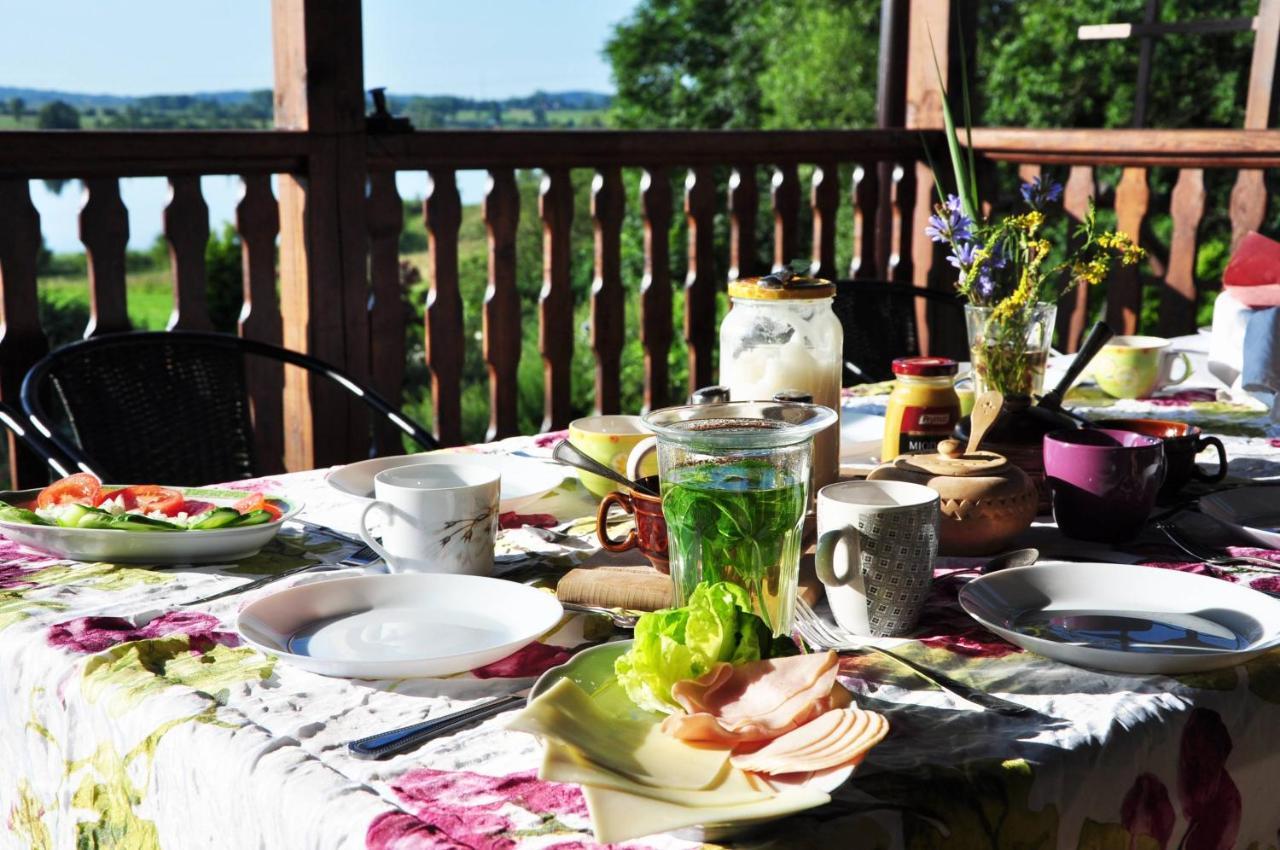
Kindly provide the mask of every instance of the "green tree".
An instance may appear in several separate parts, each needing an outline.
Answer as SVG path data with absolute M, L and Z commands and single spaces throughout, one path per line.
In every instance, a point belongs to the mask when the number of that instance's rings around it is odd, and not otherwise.
M 8 110 L 13 117 L 16 123 L 20 123 L 25 111 L 25 102 L 23 98 L 19 97 L 13 97 L 8 102 Z
M 241 258 L 241 240 L 232 223 L 226 223 L 220 232 L 212 233 L 205 249 L 206 283 L 206 300 L 210 321 L 216 331 L 234 332 L 237 327 L 239 316 L 243 303 L 243 276 Z
M 74 107 L 60 100 L 56 100 L 44 104 L 37 113 L 37 124 L 40 129 L 80 129 L 80 114 Z

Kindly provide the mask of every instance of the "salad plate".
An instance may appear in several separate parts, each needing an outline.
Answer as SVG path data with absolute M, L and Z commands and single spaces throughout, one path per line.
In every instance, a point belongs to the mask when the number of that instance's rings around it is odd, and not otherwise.
M 373 458 L 335 468 L 326 474 L 325 481 L 332 488 L 345 495 L 362 500 L 372 500 L 374 496 L 374 477 L 382 471 L 396 467 L 426 463 L 472 464 L 493 468 L 501 473 L 500 512 L 505 513 L 520 510 L 555 488 L 565 479 L 568 470 L 554 463 L 502 454 L 484 454 L 453 452 L 426 452 L 400 456 Z
M 1238 665 L 1280 644 L 1280 601 L 1246 587 L 1210 577 L 1156 567 L 1102 563 L 1043 563 L 991 573 L 969 582 L 959 593 L 959 602 L 966 612 L 985 627 L 1026 650 L 1066 663 L 1099 670 L 1135 674 L 1176 674 L 1205 671 Z
M 270 505 L 272 519 L 259 524 L 159 532 L 133 532 L 109 528 L 67 527 L 55 524 L 41 525 L 0 516 L 0 534 L 20 544 L 68 560 L 136 564 L 181 564 L 226 563 L 253 556 L 275 537 L 283 523 L 303 509 L 301 501 L 268 494 L 263 497 Z M 246 491 L 211 488 L 176 488 L 163 489 L 180 494 L 188 503 L 198 503 L 201 510 L 229 507 L 255 495 Z M 44 490 L 33 490 L 0 492 L 0 501 L 16 507 L 34 503 Z M 107 486 L 108 495 L 126 487 Z
M 623 640 L 595 646 L 578 653 L 563 664 L 548 670 L 536 681 L 528 696 L 529 703 L 545 693 L 560 680 L 568 678 L 592 696 L 593 701 L 606 713 L 621 719 L 661 721 L 662 715 L 641 708 L 630 700 L 614 674 L 614 661 L 633 647 L 634 640 Z M 672 835 L 685 840 L 707 842 L 722 841 L 748 833 L 778 819 L 774 817 L 761 817 L 722 823 L 709 823 L 674 831 Z M 794 788 L 809 788 L 830 793 L 845 783 L 854 771 L 854 766 L 848 765 L 827 770 L 771 777 L 770 782 L 779 790 Z
M 333 579 L 287 588 L 255 600 L 239 613 L 236 628 L 245 641 L 256 648 L 306 670 L 323 675 L 369 679 L 445 676 L 465 672 L 505 658 L 557 625 L 564 611 L 553 595 L 522 584 L 494 578 L 454 574 L 404 573 Z
M 1201 511 L 1214 519 L 1226 524 L 1250 537 L 1261 546 L 1273 549 L 1280 549 L 1280 495 L 1274 487 L 1243 487 L 1212 494 L 1201 498 L 1199 504 Z

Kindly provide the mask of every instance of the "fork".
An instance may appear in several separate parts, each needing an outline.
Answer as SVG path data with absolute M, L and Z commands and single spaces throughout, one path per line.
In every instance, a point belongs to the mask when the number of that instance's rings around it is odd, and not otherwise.
M 1216 555 L 1195 543 L 1173 521 L 1162 521 L 1155 524 L 1156 528 L 1164 533 L 1166 537 L 1180 549 L 1197 560 L 1211 566 L 1217 567 L 1247 565 L 1280 572 L 1280 563 L 1256 557 L 1244 556 Z
M 936 670 L 920 664 L 890 650 L 871 644 L 860 643 L 854 636 L 827 625 L 805 601 L 797 598 L 796 627 L 806 642 L 818 648 L 862 652 L 875 652 L 894 660 L 945 691 L 983 709 L 1006 716 L 1019 717 L 1044 717 L 1041 713 L 1030 707 L 999 698 L 982 690 L 962 683 Z

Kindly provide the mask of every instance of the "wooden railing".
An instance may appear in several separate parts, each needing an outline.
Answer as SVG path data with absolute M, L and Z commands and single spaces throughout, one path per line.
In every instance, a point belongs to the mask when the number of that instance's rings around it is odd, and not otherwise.
M 457 253 L 461 208 L 455 172 L 483 168 L 492 176 L 483 211 L 489 241 L 488 288 L 483 309 L 483 354 L 490 371 L 490 439 L 516 433 L 516 373 L 522 344 L 514 244 L 520 206 L 515 170 L 535 167 L 545 174 L 539 198 L 544 237 L 539 345 L 546 375 L 543 428 L 562 428 L 570 417 L 569 375 L 573 336 L 569 254 L 574 182 L 591 179 L 595 254 L 590 343 L 596 356 L 595 408 L 606 413 L 619 409 L 624 297 L 619 239 L 628 204 L 640 210 L 646 254 L 639 299 L 647 408 L 668 404 L 668 355 L 675 333 L 670 320 L 674 281 L 667 237 L 676 215 L 685 215 L 689 234 L 683 334 L 688 343 L 690 386 L 711 382 L 716 293 L 726 284 L 714 273 L 712 228 L 723 196 L 729 228 L 729 277 L 753 275 L 806 254 L 817 274 L 907 281 L 947 287 L 950 268 L 919 233 L 932 201 L 933 181 L 923 159 L 922 138 L 937 155 L 945 150 L 936 131 L 717 132 L 443 131 L 367 137 L 368 192 L 356 221 L 368 232 L 368 292 L 341 294 L 369 298 L 370 308 L 337 313 L 347 339 L 368 341 L 345 365 L 391 399 L 401 394 L 405 353 L 397 249 L 404 216 L 393 172 L 424 169 L 430 176 L 424 210 L 432 291 L 425 312 L 435 431 L 446 444 L 461 440 L 461 374 L 465 341 Z M 83 179 L 88 195 L 80 216 L 81 236 L 89 255 L 91 310 L 87 336 L 127 329 L 124 251 L 129 229 L 117 182 L 122 176 L 164 176 L 173 188 L 163 225 L 173 258 L 174 308 L 169 327 L 206 328 L 203 256 L 209 226 L 198 175 L 240 174 L 246 187 L 235 217 L 243 241 L 246 303 L 240 333 L 271 342 L 314 335 L 332 315 L 320 300 L 281 303 L 277 296 L 275 242 L 282 221 L 271 186 L 272 173 L 311 178 L 316 148 L 305 132 L 0 133 L 0 399 L 14 401 L 24 371 L 48 349 L 36 310 L 36 270 L 40 225 L 26 183 L 33 178 Z M 1170 201 L 1173 229 L 1171 249 L 1151 265 L 1164 290 L 1159 333 L 1190 331 L 1198 284 L 1194 274 L 1198 229 L 1204 210 L 1204 173 L 1236 181 L 1229 212 L 1236 234 L 1260 226 L 1267 205 L 1265 170 L 1280 167 L 1280 131 L 1034 131 L 990 129 L 974 131 L 974 145 L 986 161 L 1018 163 L 1023 179 L 1044 167 L 1065 167 L 1067 209 L 1079 217 L 1096 189 L 1096 166 L 1122 168 L 1113 203 L 1122 229 L 1137 234 L 1162 199 L 1151 199 L 1147 171 L 1158 166 L 1179 170 Z M 278 450 L 283 444 L 280 377 L 253 375 L 259 439 Z M 1108 314 L 1120 329 L 1135 329 L 1141 292 L 1136 270 L 1118 276 L 1108 288 Z M 853 212 L 852 267 L 838 269 L 835 221 L 843 203 Z M 1062 344 L 1072 350 L 1084 329 L 1084 294 L 1061 309 Z M 758 170 L 771 168 L 771 211 L 758 210 Z M 624 198 L 622 169 L 642 169 L 639 197 Z M 761 226 L 772 231 L 772 257 L 755 255 Z M 350 203 L 341 191 L 308 198 L 308 205 Z M 798 221 L 812 216 L 812 244 L 800 246 Z M 857 164 L 853 185 L 839 185 L 840 164 Z M 24 458 L 16 471 L 32 481 L 44 474 Z M 815 165 L 807 195 L 799 179 L 801 165 Z M 671 177 L 685 173 L 683 198 L 673 197 Z M 729 168 L 724 186 L 714 181 Z

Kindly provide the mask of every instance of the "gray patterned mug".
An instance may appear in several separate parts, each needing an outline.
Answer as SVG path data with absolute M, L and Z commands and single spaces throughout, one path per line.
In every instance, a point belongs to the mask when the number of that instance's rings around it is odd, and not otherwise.
M 916 626 L 930 590 L 934 560 L 937 555 L 940 514 L 938 493 L 927 487 L 902 481 L 844 481 L 821 488 L 817 501 L 818 541 L 815 562 L 818 578 L 825 586 L 828 602 L 839 625 L 856 635 L 893 636 L 905 634 Z

